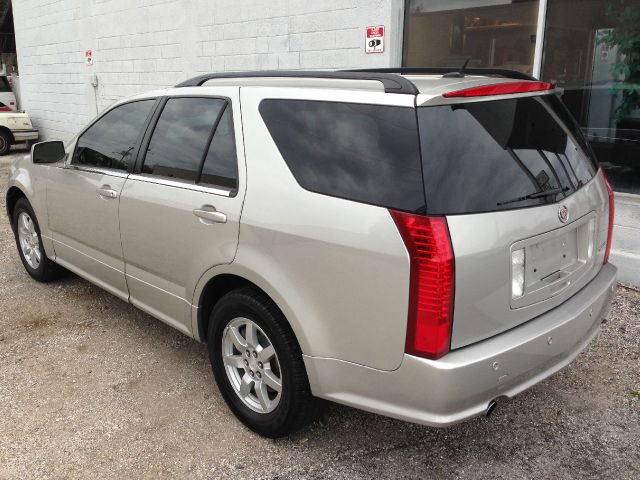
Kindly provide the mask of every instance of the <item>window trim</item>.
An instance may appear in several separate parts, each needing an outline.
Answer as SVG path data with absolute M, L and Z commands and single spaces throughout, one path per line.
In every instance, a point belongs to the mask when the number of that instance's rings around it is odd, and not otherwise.
M 233 190 L 221 185 L 206 184 L 204 185 L 199 183 L 202 175 L 202 171 L 214 136 L 218 126 L 227 108 L 231 108 L 232 120 L 233 118 L 233 103 L 230 97 L 219 95 L 187 94 L 183 95 L 173 95 L 161 97 L 156 110 L 150 119 L 137 154 L 131 178 L 151 183 L 188 189 L 230 197 L 235 197 L 240 189 L 239 160 L 237 149 L 235 161 L 238 168 L 238 187 Z M 185 98 L 223 100 L 225 104 L 212 125 L 199 166 L 196 179 L 193 183 L 188 180 L 144 173 L 142 172 L 147 151 L 161 115 L 168 101 L 172 99 L 182 99 Z M 234 140 L 236 134 L 234 124 Z
M 73 150 L 69 156 L 65 168 L 93 173 L 112 174 L 115 172 L 127 176 L 134 171 L 141 143 L 149 123 L 156 111 L 159 101 L 159 97 L 149 97 L 136 99 L 119 103 L 107 109 L 99 115 L 83 129 L 77 134 Z M 81 165 L 73 163 L 79 142 L 84 134 L 98 122 L 103 119 L 106 115 L 120 107 L 131 104 L 153 99 L 154 103 L 142 127 L 141 131 L 136 140 L 132 156 L 133 160 L 126 170 L 122 170 L 113 168 L 99 167 Z
M 214 194 L 231 198 L 235 197 L 237 193 L 237 189 L 232 190 L 221 186 L 214 186 L 209 184 L 201 185 L 188 183 L 180 179 L 174 180 L 166 177 L 149 175 L 150 174 L 130 174 L 127 179 L 134 180 L 155 184 L 195 191 Z
M 70 164 L 66 169 L 77 171 L 107 175 L 115 177 L 126 178 L 130 175 L 128 172 L 122 170 L 105 168 L 103 167 L 96 167 L 73 165 Z

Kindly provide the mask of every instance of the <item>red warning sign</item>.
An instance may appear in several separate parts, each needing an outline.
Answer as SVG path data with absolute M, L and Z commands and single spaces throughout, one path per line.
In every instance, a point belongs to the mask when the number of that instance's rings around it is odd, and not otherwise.
M 384 53 L 384 40 L 385 28 L 383 24 L 378 26 L 374 26 L 366 27 L 365 49 L 365 53 Z

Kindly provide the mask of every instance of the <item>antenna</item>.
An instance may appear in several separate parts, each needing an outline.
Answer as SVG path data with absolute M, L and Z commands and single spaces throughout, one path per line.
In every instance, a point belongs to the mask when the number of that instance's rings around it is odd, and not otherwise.
M 471 57 L 470 57 L 466 59 L 466 60 L 460 69 L 460 70 L 453 72 L 447 73 L 443 75 L 443 78 L 461 78 L 465 76 L 465 75 L 464 71 L 468 64 L 471 59 Z

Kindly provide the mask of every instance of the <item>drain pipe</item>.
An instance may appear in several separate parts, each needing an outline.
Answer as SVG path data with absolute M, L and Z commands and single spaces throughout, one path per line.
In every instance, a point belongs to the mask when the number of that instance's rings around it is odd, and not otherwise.
M 91 77 L 90 83 L 93 88 L 94 94 L 95 111 L 96 116 L 97 116 L 99 112 L 98 103 L 98 87 L 99 83 L 97 74 L 93 73 Z

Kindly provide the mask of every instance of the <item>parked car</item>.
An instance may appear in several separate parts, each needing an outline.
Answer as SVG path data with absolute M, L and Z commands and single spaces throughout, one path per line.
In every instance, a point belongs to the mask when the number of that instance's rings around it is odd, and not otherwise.
M 11 146 L 18 143 L 29 143 L 37 140 L 39 135 L 38 130 L 33 128 L 30 118 L 26 113 L 20 112 L 12 112 L 10 113 L 0 112 L 0 156 L 9 153 Z
M 27 272 L 37 281 L 52 281 L 66 268 L 207 345 L 215 379 L 228 406 L 250 429 L 272 438 L 288 434 L 315 418 L 321 398 L 424 425 L 446 426 L 493 410 L 501 398 L 517 395 L 570 363 L 596 335 L 614 294 L 616 267 L 608 263 L 613 219 L 613 194 L 573 118 L 558 99 L 560 89 L 513 71 L 427 69 L 415 74 L 381 71 L 309 72 L 267 72 L 202 75 L 168 90 L 155 91 L 124 100 L 103 113 L 65 147 L 61 142 L 41 142 L 12 169 L 6 203 L 21 259 Z
M 0 112 L 8 112 L 17 111 L 17 101 L 14 93 L 12 89 L 11 83 L 6 75 L 0 75 Z

